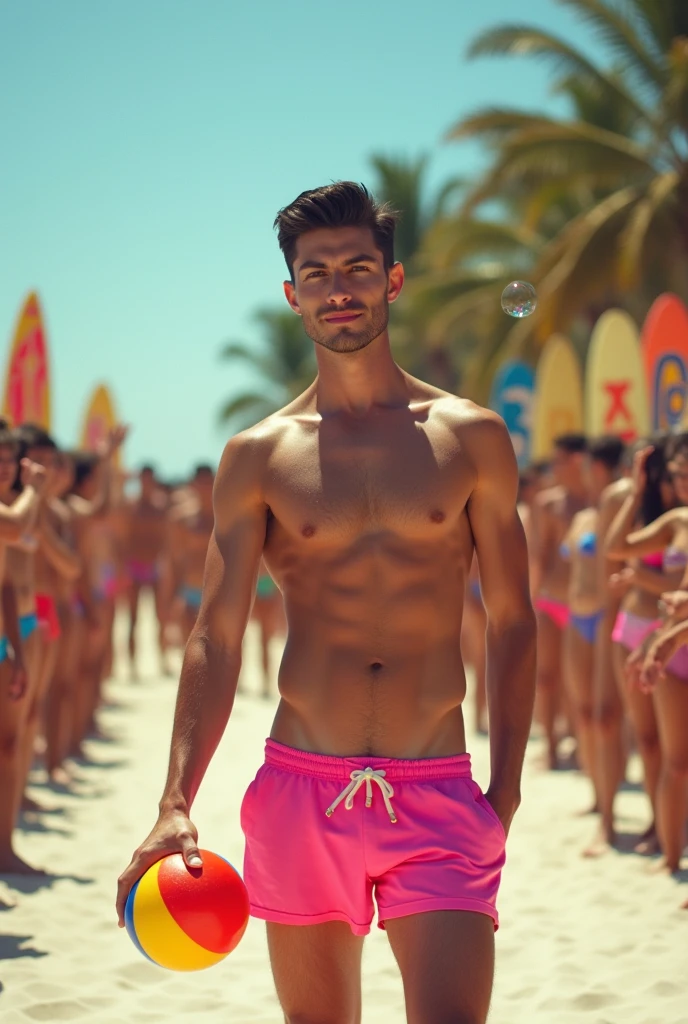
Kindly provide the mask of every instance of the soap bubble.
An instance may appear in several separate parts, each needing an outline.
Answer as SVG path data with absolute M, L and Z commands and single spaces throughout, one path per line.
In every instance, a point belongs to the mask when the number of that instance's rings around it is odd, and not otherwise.
M 509 315 L 516 318 L 521 318 L 531 315 L 537 306 L 537 297 L 535 289 L 530 283 L 521 281 L 513 281 L 507 285 L 502 294 L 501 299 L 502 310 Z

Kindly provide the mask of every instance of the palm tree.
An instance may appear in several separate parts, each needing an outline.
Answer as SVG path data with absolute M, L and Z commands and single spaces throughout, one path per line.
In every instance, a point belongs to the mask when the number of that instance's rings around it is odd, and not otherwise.
M 660 290 L 672 289 L 688 297 L 688 4 L 683 0 L 628 0 L 624 8 L 610 0 L 558 0 L 589 24 L 610 51 L 610 67 L 600 67 L 563 39 L 537 28 L 521 25 L 500 26 L 483 34 L 471 45 L 470 55 L 533 55 L 547 60 L 556 67 L 555 89 L 566 91 L 573 103 L 573 118 L 559 120 L 539 113 L 502 108 L 485 109 L 462 120 L 449 134 L 450 140 L 481 138 L 493 152 L 491 167 L 465 198 L 461 217 L 470 218 L 486 203 L 505 199 L 520 209 L 519 227 L 536 230 L 541 237 L 533 252 L 532 278 L 539 288 L 538 313 L 511 330 L 508 344 L 516 348 L 544 340 L 555 329 L 566 329 L 582 312 L 595 315 L 612 302 L 631 305 L 640 316 Z
M 232 395 L 220 411 L 220 421 L 240 430 L 253 425 L 279 409 L 301 393 L 313 380 L 317 372 L 313 344 L 303 330 L 301 318 L 287 309 L 261 309 L 254 316 L 263 329 L 264 341 L 258 348 L 241 341 L 230 341 L 222 348 L 220 359 L 235 364 L 240 361 L 254 371 L 257 382 Z

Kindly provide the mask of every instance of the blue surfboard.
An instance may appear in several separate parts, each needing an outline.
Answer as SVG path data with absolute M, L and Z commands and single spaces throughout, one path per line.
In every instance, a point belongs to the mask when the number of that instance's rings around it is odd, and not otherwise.
M 503 418 L 511 437 L 519 468 L 525 468 L 531 461 L 533 408 L 534 400 L 535 375 L 533 369 L 523 362 L 510 361 L 502 365 L 495 377 L 490 398 L 490 408 Z

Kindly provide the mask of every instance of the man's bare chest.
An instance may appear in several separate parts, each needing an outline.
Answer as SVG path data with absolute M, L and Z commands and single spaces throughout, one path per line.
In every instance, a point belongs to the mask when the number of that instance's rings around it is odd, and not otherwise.
M 393 438 L 353 438 L 351 443 L 303 446 L 298 450 L 281 452 L 271 466 L 266 488 L 267 502 L 274 517 L 288 533 L 327 542 L 385 531 L 416 538 L 436 536 L 441 529 L 451 529 L 462 517 L 475 480 L 474 471 L 459 443 L 444 437 L 433 444 L 426 434 L 419 432 L 396 443 Z

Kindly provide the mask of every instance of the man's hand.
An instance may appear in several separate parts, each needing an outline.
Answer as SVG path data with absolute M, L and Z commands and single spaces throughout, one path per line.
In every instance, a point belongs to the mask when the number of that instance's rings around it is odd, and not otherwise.
M 508 835 L 513 818 L 520 804 L 520 797 L 508 796 L 490 788 L 483 794 L 502 824 L 506 837 Z
M 96 445 L 96 452 L 101 459 L 108 460 L 112 458 L 117 450 L 122 446 L 128 435 L 130 430 L 128 425 L 118 424 L 108 432 L 108 437 Z
M 186 864 L 192 868 L 202 867 L 202 861 L 197 844 L 198 833 L 195 827 L 188 817 L 180 811 L 168 811 L 160 814 L 157 823 L 144 843 L 135 851 L 131 862 L 119 878 L 116 903 L 119 927 L 124 927 L 124 909 L 129 892 L 135 883 L 155 862 L 172 853 L 182 853 Z
M 32 487 L 40 496 L 44 491 L 47 479 L 45 469 L 36 463 L 24 457 L 20 464 L 21 469 L 20 476 L 21 482 L 24 487 Z

